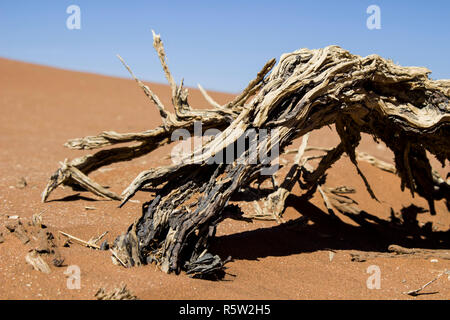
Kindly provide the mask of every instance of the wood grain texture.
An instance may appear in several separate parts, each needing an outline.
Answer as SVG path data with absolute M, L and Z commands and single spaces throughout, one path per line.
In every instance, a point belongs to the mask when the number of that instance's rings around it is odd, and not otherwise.
M 227 104 L 219 106 L 211 100 L 212 110 L 196 110 L 188 104 L 188 90 L 175 83 L 167 65 L 163 45 L 159 35 L 154 34 L 154 45 L 171 88 L 174 113 L 169 112 L 149 89 L 135 78 L 142 89 L 157 106 L 163 121 L 163 126 L 141 133 L 118 134 L 110 131 L 102 134 L 69 141 L 67 147 L 81 149 L 91 149 L 133 141 L 140 142 L 137 146 L 109 149 L 64 163 L 52 177 L 43 194 L 43 202 L 59 184 L 77 185 L 104 197 L 122 201 L 121 206 L 143 187 L 159 187 L 156 197 L 144 205 L 141 218 L 130 226 L 126 233 L 117 238 L 113 247 L 114 257 L 127 267 L 155 262 L 165 272 L 179 272 L 194 265 L 198 268 L 210 238 L 214 237 L 216 225 L 225 218 L 223 213 L 233 193 L 259 177 L 267 164 L 258 161 L 257 154 L 269 154 L 272 147 L 276 145 L 282 153 L 293 140 L 321 127 L 334 124 L 341 140 L 335 148 L 328 150 L 315 169 L 302 164 L 300 160 L 295 164 L 289 177 L 269 200 L 271 209 L 280 217 L 283 204 L 293 182 L 298 181 L 305 192 L 314 192 L 328 169 L 344 154 L 349 157 L 372 197 L 377 199 L 369 182 L 358 167 L 358 160 L 363 159 L 398 175 L 402 182 L 402 189 L 406 188 L 429 201 L 430 214 L 435 214 L 434 200 L 444 198 L 449 201 L 449 183 L 434 173 L 427 157 L 427 152 L 433 155 L 444 165 L 450 158 L 450 80 L 430 80 L 428 68 L 402 67 L 377 55 L 361 57 L 336 46 L 313 50 L 303 49 L 282 55 L 278 63 L 273 59 L 269 61 L 241 94 Z M 170 142 L 169 138 L 176 129 L 186 129 L 192 133 L 194 121 L 201 121 L 204 128 L 216 128 L 222 131 L 215 138 L 183 157 L 179 163 L 159 168 L 152 168 L 139 174 L 121 196 L 109 193 L 87 177 L 88 173 L 104 165 L 133 159 Z M 395 169 L 356 151 L 363 132 L 383 142 L 395 154 Z M 249 143 L 259 152 L 254 153 L 249 146 L 230 163 L 215 163 L 212 159 L 242 138 L 250 130 L 257 132 Z M 277 130 L 277 134 L 261 136 L 260 129 Z M 204 266 L 204 270 L 215 269 Z

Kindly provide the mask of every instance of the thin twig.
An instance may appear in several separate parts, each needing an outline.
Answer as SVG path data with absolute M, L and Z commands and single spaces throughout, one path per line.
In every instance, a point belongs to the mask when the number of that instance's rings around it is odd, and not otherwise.
M 318 185 L 317 188 L 322 197 L 324 201 L 324 203 L 329 213 L 334 213 L 332 204 L 331 203 L 328 198 L 328 197 L 322 189 L 320 185 Z
M 117 56 L 124 66 L 128 71 L 132 77 L 138 84 L 144 92 L 148 98 L 150 98 L 153 103 L 155 104 L 159 111 L 163 121 L 165 125 L 167 121 L 170 121 L 169 117 L 169 113 L 166 111 L 165 107 L 162 103 L 158 96 L 151 91 L 149 87 L 136 77 L 129 66 L 128 66 L 120 55 L 117 55 Z
M 97 244 L 87 241 L 85 241 L 81 239 L 64 232 L 60 231 L 59 232 L 59 233 L 66 237 L 79 243 L 89 248 L 89 247 L 92 248 L 100 250 L 100 246 L 96 245 Z
M 126 268 L 127 268 L 127 266 L 118 256 L 114 250 L 110 249 L 109 250 L 112 254 L 122 265 L 123 266 Z
M 219 109 L 223 109 L 223 107 L 212 98 L 200 84 L 197 85 L 200 91 L 205 99 L 209 104 L 215 108 Z
M 436 277 L 432 280 L 427 283 L 421 287 L 415 290 L 412 290 L 407 292 L 403 292 L 403 293 L 408 295 L 415 296 L 419 295 L 422 293 L 418 293 L 428 286 L 440 278 L 445 272 L 442 272 Z
M 92 244 L 97 245 L 97 244 L 108 232 L 109 231 L 105 231 L 104 233 L 99 236 L 95 238 L 90 239 L 88 242 Z

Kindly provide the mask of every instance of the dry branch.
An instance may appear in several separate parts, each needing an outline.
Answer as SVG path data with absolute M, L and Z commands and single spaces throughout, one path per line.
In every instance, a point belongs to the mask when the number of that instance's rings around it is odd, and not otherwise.
M 279 188 L 267 197 L 265 204 L 266 207 L 278 221 L 280 220 L 283 212 L 285 208 L 285 202 L 287 198 L 291 192 L 294 185 L 298 180 L 300 176 L 301 169 L 306 163 L 306 159 L 302 158 L 307 147 L 309 132 L 304 137 L 295 157 L 294 162 Z
M 419 258 L 423 259 L 436 258 L 446 260 L 450 260 L 450 250 L 442 249 L 432 249 L 410 248 L 405 248 L 398 245 L 390 245 L 388 248 L 388 252 L 354 252 L 350 253 L 352 261 L 361 262 L 376 258 L 394 258 L 407 256 Z
M 442 275 L 446 273 L 446 271 L 439 273 L 434 279 L 428 282 L 419 288 L 415 290 L 408 291 L 403 293 L 409 295 L 413 296 L 416 296 L 421 294 L 420 291 L 421 291 L 431 284 L 439 279 Z
M 51 176 L 50 180 L 42 194 L 42 202 L 46 201 L 54 189 L 61 185 L 70 186 L 77 190 L 81 189 L 90 191 L 99 196 L 115 200 L 122 200 L 122 198 L 113 192 L 105 189 L 87 176 L 91 172 L 100 168 L 117 162 L 128 161 L 147 154 L 161 146 L 170 143 L 170 139 L 173 132 L 179 129 L 186 129 L 192 134 L 194 130 L 194 121 L 201 121 L 203 130 L 213 128 L 221 130 L 225 128 L 239 115 L 246 100 L 257 91 L 264 77 L 273 67 L 275 60 L 271 59 L 249 84 L 242 94 L 222 108 L 217 108 L 213 110 L 200 110 L 192 109 L 187 102 L 188 94 L 187 90 L 175 84 L 165 61 L 165 55 L 160 38 L 154 33 L 154 45 L 172 89 L 172 101 L 176 114 L 169 113 L 165 108 L 158 97 L 151 91 L 149 87 L 136 78 L 128 65 L 119 57 L 121 61 L 144 92 L 157 107 L 163 120 L 163 126 L 140 133 L 119 133 L 112 131 L 106 131 L 96 136 L 89 136 L 82 138 L 72 139 L 66 142 L 64 146 L 72 149 L 89 150 L 129 142 L 140 142 L 137 145 L 100 151 L 92 155 L 85 156 L 61 163 L 61 167 Z
M 213 110 L 195 110 L 188 104 L 188 90 L 176 84 L 169 70 L 160 36 L 153 33 L 155 47 L 172 92 L 173 115 L 164 108 L 146 85 L 136 81 L 157 106 L 163 119 L 164 126 L 138 134 L 121 134 L 106 132 L 97 136 L 73 140 L 66 146 L 74 148 L 95 148 L 131 141 L 141 142 L 136 146 L 99 151 L 95 154 L 66 163 L 52 176 L 43 196 L 44 202 L 52 190 L 61 184 L 81 187 L 102 196 L 122 200 L 122 205 L 143 187 L 158 187 L 157 196 L 143 206 L 142 217 L 131 226 L 126 233 L 116 239 L 113 249 L 115 258 L 128 267 L 155 262 L 166 272 L 201 270 L 215 270 L 210 264 L 221 265 L 216 259 L 202 259 L 217 225 L 224 217 L 222 213 L 233 193 L 262 176 L 269 163 L 261 160 L 268 158 L 276 145 L 282 153 L 294 139 L 327 125 L 335 124 L 341 141 L 336 147 L 327 151 L 315 169 L 305 165 L 307 159 L 293 165 L 292 172 L 268 201 L 270 210 L 281 217 L 285 198 L 296 181 L 308 192 L 313 192 L 330 167 L 344 154 L 348 155 L 372 197 L 376 198 L 357 161 L 362 159 L 392 172 L 392 167 L 355 151 L 361 139 L 361 133 L 367 133 L 382 141 L 393 151 L 395 158 L 395 171 L 401 179 L 402 185 L 428 201 L 431 214 L 435 213 L 434 200 L 445 198 L 449 200 L 449 184 L 435 175 L 425 152 L 433 154 L 443 164 L 450 159 L 450 106 L 450 80 L 435 81 L 428 78 L 429 70 L 417 67 L 401 67 L 376 55 L 361 57 L 335 46 L 315 50 L 303 49 L 282 55 L 277 66 L 272 58 L 243 92 L 230 102 L 220 107 L 205 96 L 213 106 Z M 186 129 L 192 133 L 194 121 L 201 121 L 204 129 L 215 128 L 223 131 L 190 154 L 184 156 L 178 164 L 143 171 L 119 197 L 106 191 L 87 177 L 88 173 L 105 165 L 120 161 L 127 161 L 150 152 L 160 146 L 168 143 L 172 132 L 177 129 Z M 237 144 L 242 139 L 248 139 L 249 144 L 229 162 L 217 161 L 218 157 Z M 261 129 L 271 130 L 277 134 L 263 135 Z M 306 148 L 306 140 L 298 154 L 299 159 Z M 257 133 L 253 136 L 247 136 L 250 130 Z
M 391 245 L 387 248 L 389 252 L 395 253 L 398 255 L 412 255 L 420 257 L 427 259 L 428 258 L 437 258 L 446 260 L 450 260 L 450 250 L 440 249 L 430 249 L 410 248 L 406 248 L 396 245 Z
M 222 109 L 220 108 L 224 108 L 212 98 L 200 84 L 198 84 L 198 87 L 203 96 L 208 103 L 215 108 Z
M 51 270 L 47 263 L 45 262 L 36 250 L 32 250 L 27 254 L 25 258 L 26 262 L 32 266 L 35 270 L 48 274 L 50 274 Z
M 94 238 L 88 241 L 85 241 L 81 239 L 64 232 L 60 231 L 59 232 L 60 234 L 76 242 L 89 248 L 91 248 L 99 250 L 102 248 L 96 244 L 107 232 L 96 238 Z
M 395 175 L 396 171 L 395 166 L 382 160 L 375 157 L 365 152 L 355 150 L 356 160 L 359 161 L 364 161 L 378 168 L 387 172 L 394 173 Z M 327 152 L 333 150 L 331 149 L 320 147 L 309 147 L 305 149 L 307 150 L 305 151 L 320 151 Z M 324 156 L 323 155 L 319 155 L 319 156 L 308 157 L 311 159 L 318 158 L 316 159 L 320 159 Z M 289 150 L 285 152 L 285 154 L 289 154 L 297 152 L 296 150 Z

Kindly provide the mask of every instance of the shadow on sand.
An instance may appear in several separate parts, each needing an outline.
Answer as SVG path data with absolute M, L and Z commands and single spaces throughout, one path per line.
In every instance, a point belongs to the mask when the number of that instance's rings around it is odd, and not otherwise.
M 357 226 L 346 223 L 336 216 L 325 212 L 310 202 L 304 197 L 296 196 L 291 194 L 287 200 L 286 205 L 295 208 L 302 216 L 298 218 L 276 226 L 217 237 L 211 242 L 211 251 L 222 257 L 230 256 L 234 259 L 254 260 L 270 256 L 284 256 L 301 253 L 322 250 L 351 250 L 387 252 L 388 245 L 395 244 L 406 247 L 442 249 L 450 247 L 450 231 L 433 231 L 431 222 L 419 227 L 417 219 L 417 214 L 427 211 L 419 207 L 412 205 L 402 210 L 400 219 L 394 216 L 392 211 L 390 220 L 382 219 L 363 211 L 358 214 L 345 214 L 359 225 Z M 309 225 L 306 220 L 310 220 L 314 223 Z

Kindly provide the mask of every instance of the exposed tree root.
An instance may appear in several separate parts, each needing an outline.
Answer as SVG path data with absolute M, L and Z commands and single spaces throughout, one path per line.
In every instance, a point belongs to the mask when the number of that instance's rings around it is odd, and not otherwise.
M 395 154 L 395 171 L 402 181 L 402 189 L 407 187 L 411 192 L 427 199 L 431 214 L 435 214 L 434 200 L 449 197 L 449 184 L 434 174 L 426 154 L 431 153 L 444 165 L 450 158 L 450 106 L 450 80 L 433 81 L 428 78 L 429 70 L 417 67 L 401 67 L 376 55 L 360 57 L 336 46 L 313 50 L 303 49 L 282 55 L 277 66 L 272 58 L 234 101 L 221 106 L 201 89 L 208 102 L 214 107 L 210 110 L 195 110 L 188 104 L 188 90 L 176 84 L 166 63 L 164 49 L 159 36 L 154 34 L 154 45 L 172 91 L 172 102 L 175 113 L 169 112 L 153 92 L 132 75 L 146 94 L 159 110 L 163 123 L 161 127 L 141 133 L 120 134 L 111 132 L 69 141 L 65 146 L 77 149 L 93 149 L 133 141 L 141 143 L 135 146 L 100 151 L 92 155 L 65 162 L 52 177 L 43 194 L 43 201 L 60 184 L 82 187 L 101 196 L 122 201 L 122 206 L 140 189 L 158 186 L 157 196 L 143 206 L 142 217 L 130 226 L 126 233 L 117 238 L 113 247 L 114 259 L 122 265 L 131 266 L 156 262 L 164 272 L 179 272 L 183 269 L 198 276 L 198 270 L 216 270 L 215 266 L 224 266 L 213 256 L 205 255 L 210 238 L 214 237 L 216 225 L 225 218 L 224 211 L 233 193 L 252 182 L 276 171 L 272 155 L 278 151 L 282 153 L 293 140 L 323 126 L 335 124 L 341 141 L 335 148 L 328 150 L 315 169 L 306 165 L 307 159 L 301 157 L 306 148 L 306 137 L 286 178 L 266 201 L 266 206 L 277 218 L 281 218 L 285 200 L 296 180 L 306 192 L 314 192 L 321 182 L 327 170 L 344 154 L 348 155 L 371 196 L 376 199 L 369 182 L 358 166 L 358 160 L 364 159 L 392 172 L 393 168 L 355 151 L 364 132 L 385 143 Z M 203 129 L 215 128 L 223 131 L 174 164 L 142 172 L 119 197 L 88 178 L 87 174 L 105 165 L 138 157 L 170 142 L 171 135 L 178 129 L 185 129 L 192 134 L 195 121 L 201 121 Z M 237 146 L 238 150 L 231 159 L 227 159 L 229 152 Z M 243 149 L 239 150 L 243 140 L 248 142 Z M 269 135 L 262 129 L 271 130 Z

